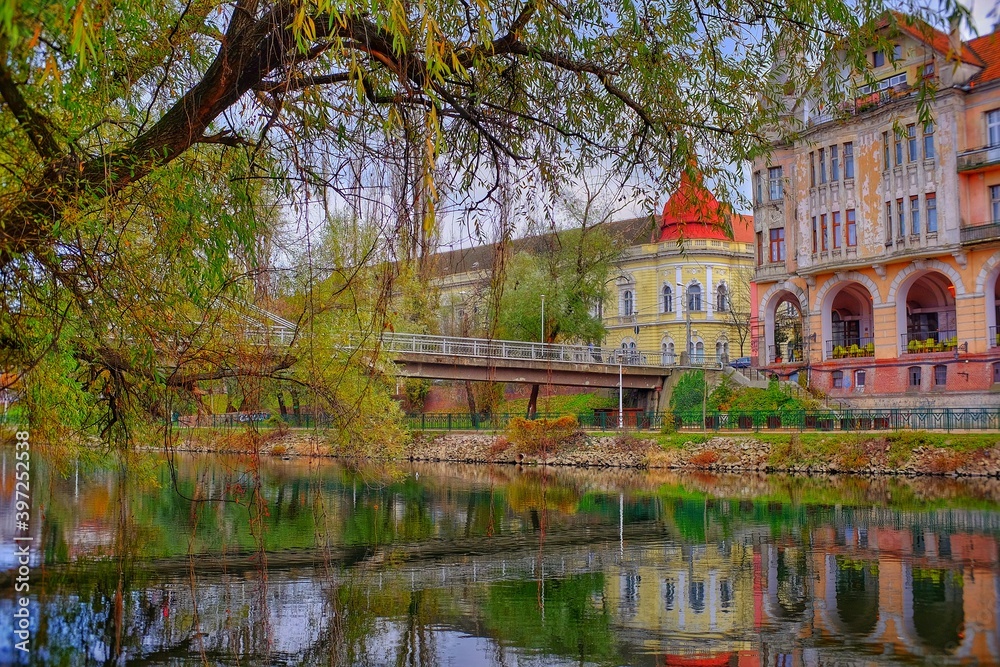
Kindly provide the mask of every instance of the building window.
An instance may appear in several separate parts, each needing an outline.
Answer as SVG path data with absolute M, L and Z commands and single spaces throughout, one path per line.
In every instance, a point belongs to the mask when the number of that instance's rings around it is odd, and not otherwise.
M 924 154 L 924 159 L 932 159 L 935 157 L 934 138 L 934 122 L 929 122 L 924 125 L 923 130 Z
M 729 310 L 728 290 L 725 284 L 720 284 L 717 289 L 717 312 L 728 312 Z
M 882 132 L 883 144 L 884 170 L 888 170 L 891 166 L 890 161 L 890 153 L 889 132 Z
M 854 177 L 853 143 L 844 143 L 843 151 L 844 169 L 844 179 L 853 179 Z
M 897 209 L 898 229 L 900 237 L 905 236 L 906 232 L 905 218 L 904 201 L 903 199 L 897 199 Z
M 815 188 L 816 184 L 816 170 L 815 155 L 814 151 L 809 153 L 810 167 L 810 186 Z
M 838 210 L 832 213 L 832 223 L 831 227 L 832 239 L 832 249 L 838 249 L 841 247 L 841 231 L 842 233 L 841 224 L 841 214 Z
M 835 388 L 843 388 L 843 379 L 844 375 L 843 371 L 838 370 L 832 372 L 833 386 Z
M 879 50 L 877 50 L 872 52 L 872 59 L 873 67 L 876 68 L 884 66 L 885 62 L 885 53 Z
M 917 141 L 916 128 L 915 124 L 910 124 L 906 126 L 907 138 L 907 158 L 909 162 L 915 162 L 918 158 L 918 145 Z
M 770 229 L 769 252 L 770 262 L 780 262 L 785 260 L 785 232 L 784 228 Z
M 662 313 L 668 313 L 673 312 L 672 288 L 668 285 L 663 285 L 662 290 Z
M 921 367 L 918 366 L 908 367 L 907 374 L 908 372 L 908 385 L 912 388 L 919 388 L 921 385 Z
M 702 311 L 702 292 L 700 284 L 691 284 L 687 290 L 687 300 L 688 310 L 693 311 Z
M 903 164 L 903 146 L 902 137 L 899 133 L 894 133 L 894 140 L 895 166 L 898 167 Z
M 759 231 L 756 232 L 757 258 L 757 264 L 758 266 L 762 265 L 763 261 L 763 233 Z
M 947 383 L 947 366 L 943 365 L 935 365 L 933 369 L 934 371 L 934 386 L 945 386 Z
M 887 242 L 892 240 L 893 232 L 892 205 L 891 202 L 886 202 L 885 209 L 886 218 L 885 222 L 886 226 L 886 234 Z
M 755 195 L 755 203 L 759 204 L 763 204 L 763 193 L 762 176 L 760 171 L 754 173 Z
M 1000 185 L 994 185 L 990 187 L 991 211 L 991 221 L 994 223 L 1000 223 Z
M 836 144 L 829 147 L 830 157 L 830 175 L 831 181 L 835 182 L 839 181 L 839 148 Z
M 854 209 L 849 209 L 846 213 L 846 238 L 848 247 L 855 247 L 857 244 L 856 219 L 856 213 Z
M 826 175 L 827 177 L 825 150 L 826 149 L 820 148 L 818 152 L 819 171 L 820 179 L 820 184 L 825 184 L 827 180 Z
M 864 391 L 866 384 L 866 370 L 860 369 L 855 371 L 855 386 L 858 391 Z
M 1000 384 L 1000 362 L 998 362 L 993 364 L 993 384 Z
M 817 253 L 818 249 L 818 229 L 817 220 L 816 216 L 812 216 L 812 252 L 813 254 Z
M 827 214 L 821 214 L 820 216 L 821 250 L 825 252 L 828 248 L 828 239 Z
M 634 294 L 631 289 L 627 289 L 622 292 L 622 315 L 626 317 L 632 316 L 635 312 L 634 305 Z
M 920 235 L 920 221 L 919 196 L 910 196 L 910 207 L 911 233 L 915 235 Z
M 925 195 L 925 206 L 927 222 L 927 233 L 937 233 L 936 193 L 929 193 Z
M 987 139 L 989 147 L 1000 146 L 1000 109 L 991 111 L 986 114 L 987 134 Z
M 769 197 L 771 201 L 774 201 L 783 199 L 782 167 L 772 167 L 768 169 L 768 177 Z

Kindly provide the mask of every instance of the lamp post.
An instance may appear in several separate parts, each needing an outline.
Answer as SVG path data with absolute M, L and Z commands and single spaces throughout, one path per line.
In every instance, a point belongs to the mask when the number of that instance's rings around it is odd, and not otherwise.
M 545 294 L 541 294 L 541 336 L 540 341 L 544 346 L 545 340 Z
M 678 301 L 682 302 L 685 311 L 686 327 L 686 349 L 688 365 L 692 365 L 691 317 L 690 308 L 690 304 L 685 286 L 681 283 L 675 283 L 681 290 Z

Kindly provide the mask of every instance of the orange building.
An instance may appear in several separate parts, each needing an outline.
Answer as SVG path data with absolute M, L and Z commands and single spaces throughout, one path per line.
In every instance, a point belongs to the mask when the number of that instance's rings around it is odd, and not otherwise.
M 797 100 L 788 105 L 802 131 L 777 135 L 771 156 L 753 165 L 753 186 L 759 320 L 753 337 L 756 363 L 784 375 L 807 368 L 811 385 L 858 407 L 997 405 L 1000 382 L 1000 73 L 1000 32 L 968 41 L 894 14 L 880 28 L 893 53 L 869 52 L 870 78 L 857 77 L 858 95 L 835 110 Z M 930 103 L 931 121 L 918 117 L 918 81 L 931 78 L 937 91 Z

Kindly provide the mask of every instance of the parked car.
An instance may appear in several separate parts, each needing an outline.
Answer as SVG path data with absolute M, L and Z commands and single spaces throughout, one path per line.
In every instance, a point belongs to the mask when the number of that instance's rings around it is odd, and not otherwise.
M 751 366 L 751 357 L 740 357 L 731 362 L 730 365 L 731 367 L 739 369 L 748 368 Z

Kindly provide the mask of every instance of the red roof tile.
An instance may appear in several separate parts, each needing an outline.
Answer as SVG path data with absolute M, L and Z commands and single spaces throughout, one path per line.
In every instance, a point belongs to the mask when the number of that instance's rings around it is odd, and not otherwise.
M 979 84 L 1000 79 L 1000 30 L 995 30 L 991 33 L 974 39 L 968 42 L 969 47 L 978 55 L 985 65 L 984 69 L 974 78 L 974 83 Z
M 898 29 L 925 43 L 935 50 L 946 56 L 953 57 L 949 35 L 919 19 L 914 18 L 898 12 L 893 12 Z M 963 62 L 981 66 L 983 62 L 972 49 L 970 49 L 968 44 L 963 42 L 958 57 Z
M 733 213 L 730 207 L 721 205 L 711 191 L 702 183 L 700 178 L 692 180 L 685 171 L 676 192 L 669 198 L 664 207 L 658 240 L 662 242 L 681 238 L 690 239 L 710 239 L 727 240 L 731 239 L 741 242 L 753 242 L 752 218 Z

